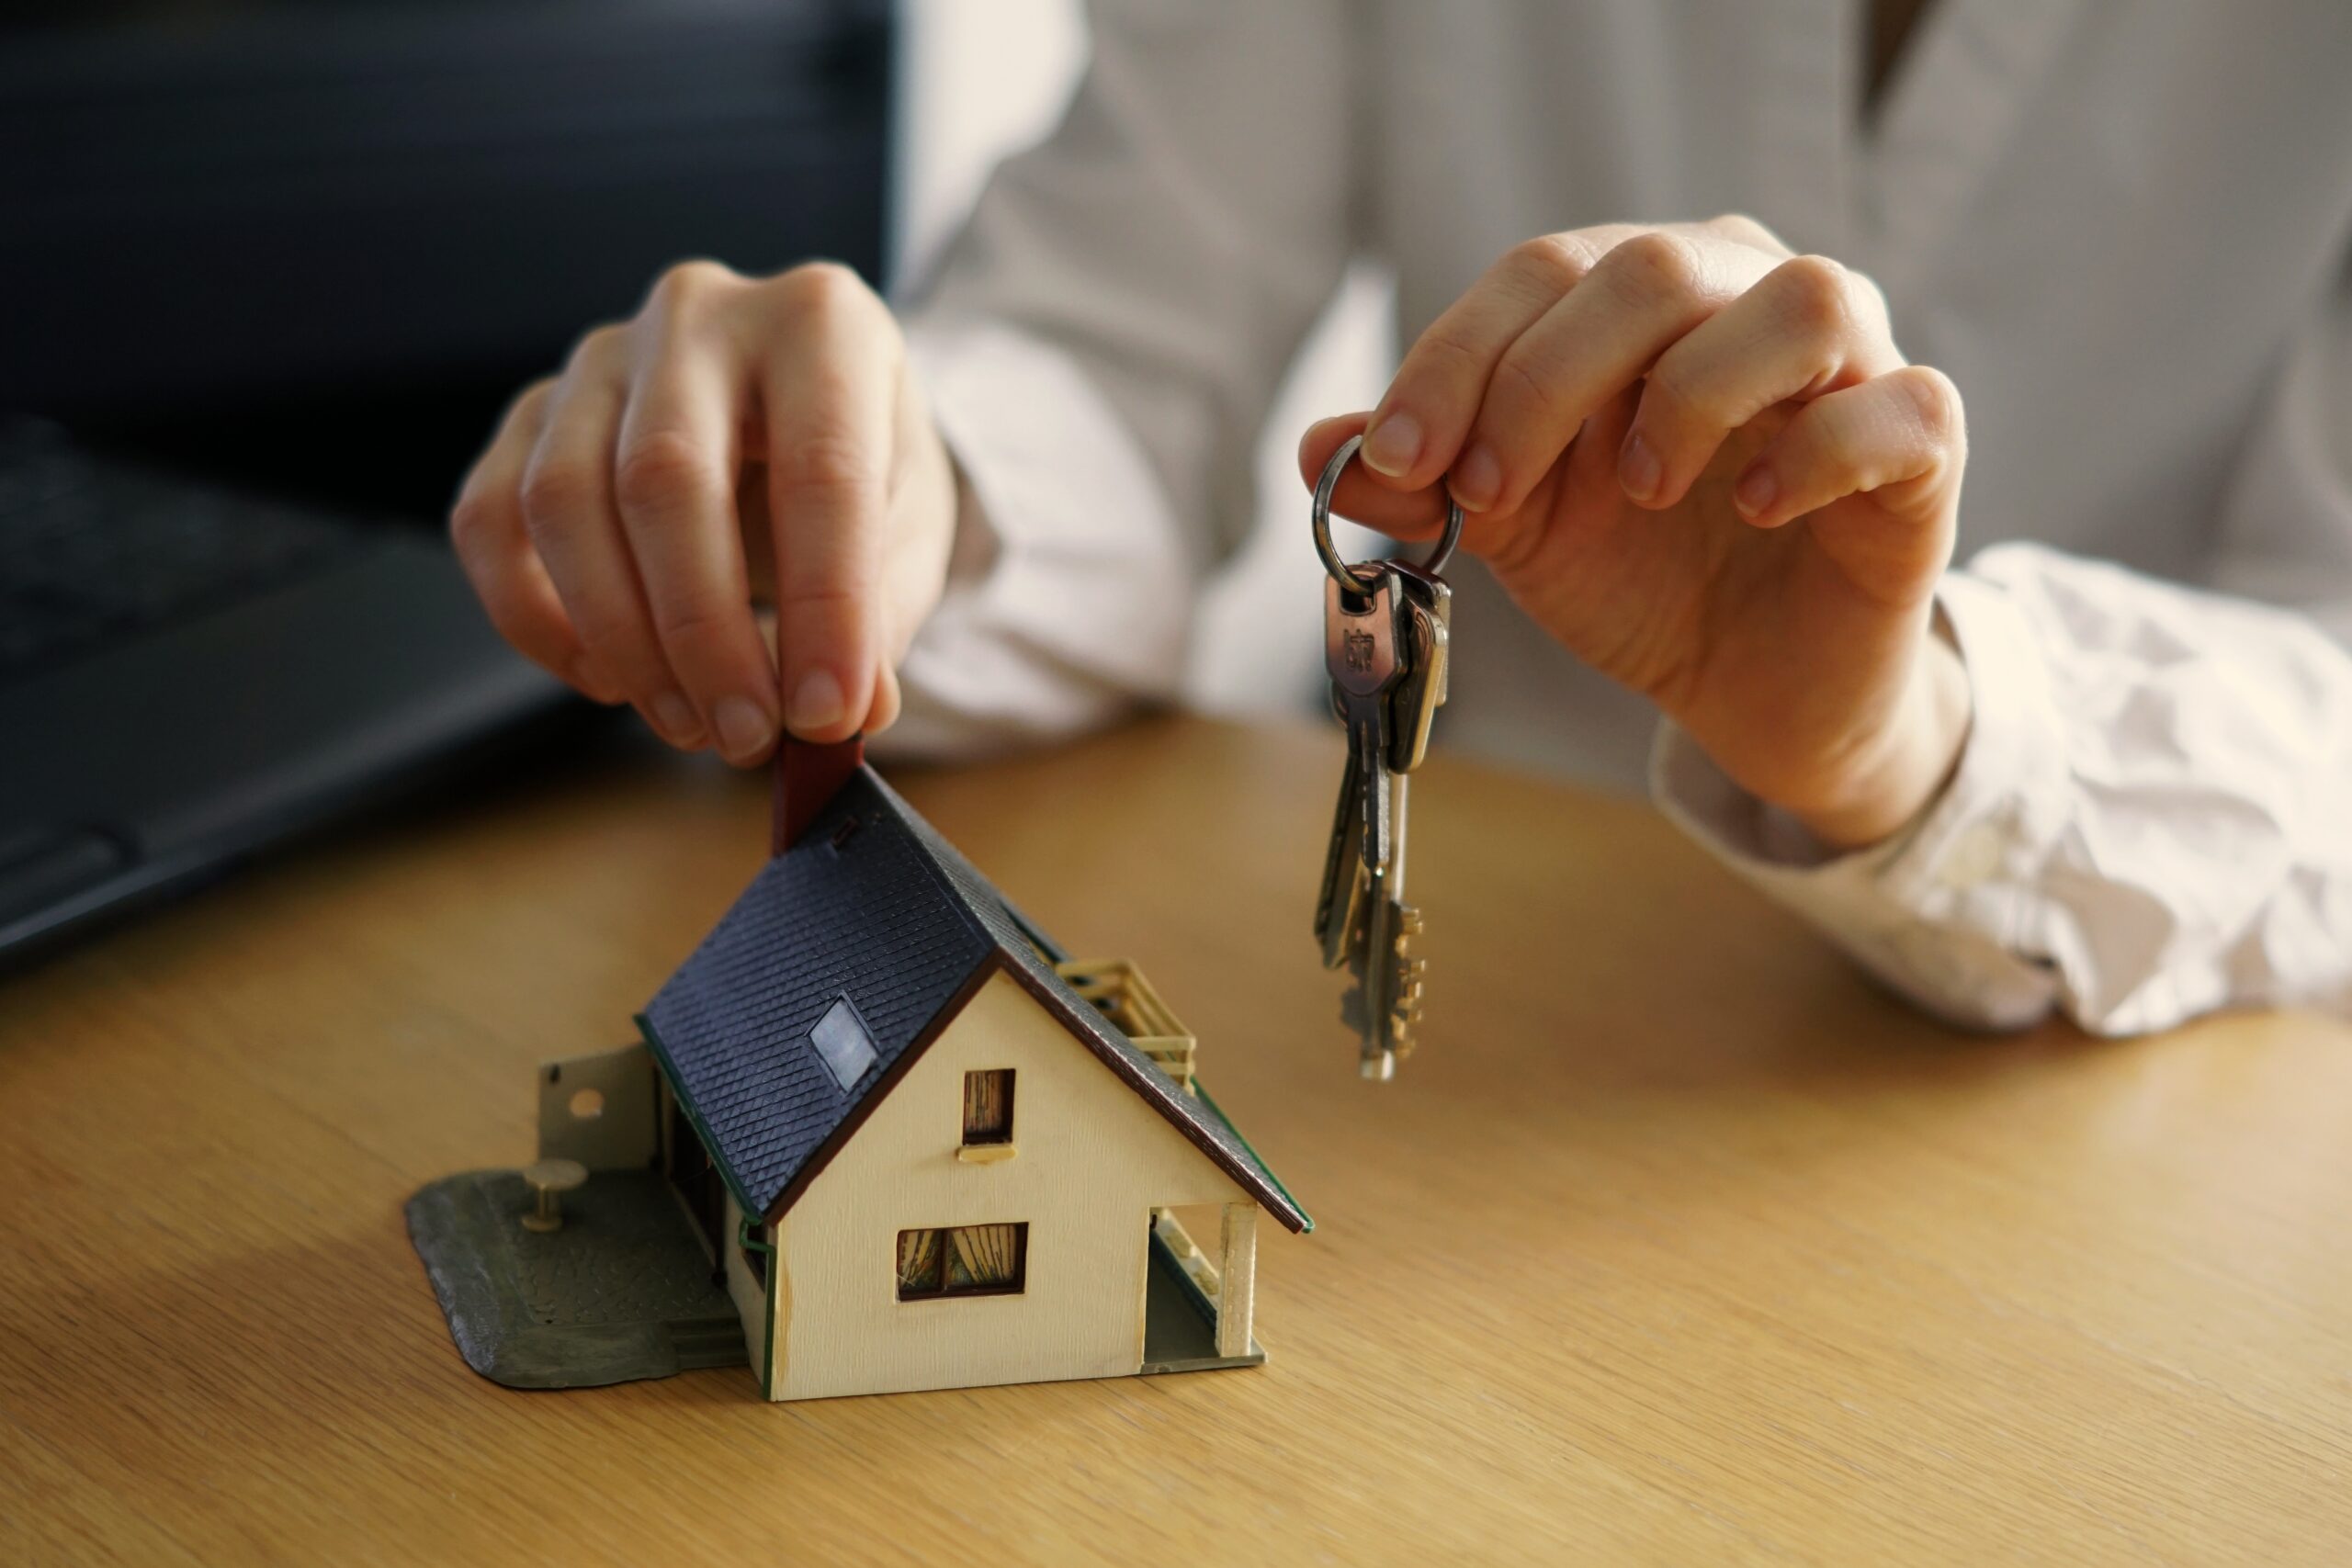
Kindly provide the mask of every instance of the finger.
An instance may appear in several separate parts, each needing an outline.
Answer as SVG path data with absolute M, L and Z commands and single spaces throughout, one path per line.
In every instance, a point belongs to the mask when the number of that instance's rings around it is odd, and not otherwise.
M 820 264 L 797 269 L 774 294 L 783 347 L 762 370 L 771 525 L 776 572 L 780 677 L 786 726 L 814 742 L 844 739 L 867 721 L 882 657 L 879 596 L 893 415 L 902 367 L 896 332 L 880 302 L 847 269 Z
M 1400 540 L 1434 539 L 1442 530 L 1445 509 L 1443 491 L 1433 484 L 1417 492 L 1401 492 L 1366 471 L 1361 461 L 1351 462 L 1342 473 L 1334 491 L 1331 513 Z M 1372 415 L 1354 413 L 1316 422 L 1303 435 L 1298 455 L 1301 476 L 1311 492 L 1330 458 L 1347 439 L 1363 432 Z
M 642 333 L 637 367 L 617 436 L 613 489 L 656 637 L 680 689 L 668 696 L 684 705 L 730 763 L 749 766 L 773 749 L 779 720 L 775 672 L 755 622 L 733 491 L 745 366 L 724 334 L 719 313 L 738 282 L 729 274 L 682 266 L 666 275 L 638 329 Z
M 1455 462 L 1496 367 L 1510 344 L 1583 279 L 1612 245 L 1639 232 L 1629 226 L 1611 226 L 1536 238 L 1514 247 L 1421 333 L 1401 363 L 1368 428 L 1363 459 L 1391 489 L 1413 491 L 1434 485 Z
M 1773 528 L 1850 495 L 1869 493 L 1881 506 L 1899 515 L 1928 522 L 1952 514 L 1965 462 L 1964 416 L 1957 389 L 1940 371 L 1911 365 L 1811 401 L 1745 467 L 1734 488 L 1734 504 L 1743 517 L 1758 527 Z
M 1727 213 L 1689 227 L 1745 245 L 1777 259 L 1786 259 L 1794 254 L 1792 248 L 1775 232 L 1758 220 L 1745 213 Z M 1668 225 L 1671 229 L 1684 226 Z
M 1662 507 L 1679 502 L 1727 435 L 1779 402 L 1819 396 L 1891 371 L 1904 363 L 1894 343 L 1883 299 L 1869 279 L 1821 256 L 1800 256 L 1781 264 L 1750 289 L 1667 349 L 1647 376 L 1638 413 L 1619 457 L 1619 483 L 1630 498 L 1645 506 Z
M 578 638 L 602 676 L 636 705 L 650 726 L 674 745 L 694 745 L 700 729 L 690 709 L 659 700 L 674 694 L 676 684 L 652 630 L 612 495 L 611 477 L 615 443 L 625 400 L 619 328 L 591 333 L 549 398 L 541 434 L 526 464 L 521 494 L 525 525 Z
M 875 697 L 864 728 L 865 733 L 875 734 L 887 729 L 897 721 L 903 708 L 903 694 L 900 682 L 895 669 L 887 660 L 879 667 Z
M 596 701 L 616 702 L 620 695 L 595 676 L 529 537 L 522 517 L 520 492 L 524 469 L 538 436 L 552 381 L 540 381 L 526 390 L 512 403 L 491 444 L 467 477 L 452 507 L 448 526 L 455 554 L 494 626 L 518 652 Z
M 1639 378 L 1670 345 L 1751 287 L 1773 264 L 1766 254 L 1747 245 L 1686 231 L 1652 231 L 1625 240 L 1595 265 L 1586 280 L 1511 344 L 1497 364 L 1464 454 L 1448 474 L 1448 485 L 1466 511 L 1513 511 L 1555 462 L 1592 411 Z
M 1375 412 L 1364 446 L 1366 466 L 1395 489 L 1425 489 L 1454 464 L 1497 364 L 1510 344 L 1582 279 L 1603 256 L 1627 240 L 1657 231 L 1644 225 L 1604 225 L 1530 240 L 1507 254 L 1417 340 Z M 1743 214 L 1728 214 L 1699 223 L 1664 225 L 1665 231 L 1744 247 L 1762 255 L 1785 258 L 1791 252 L 1770 229 Z

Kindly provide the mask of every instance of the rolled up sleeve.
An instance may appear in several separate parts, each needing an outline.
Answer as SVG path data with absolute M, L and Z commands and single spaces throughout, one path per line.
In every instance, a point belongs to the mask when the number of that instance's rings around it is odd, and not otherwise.
M 1665 726 L 1654 751 L 1653 789 L 1667 812 L 1737 874 L 1810 920 L 1888 985 L 1950 1021 L 1989 1030 L 2028 1026 L 2056 1009 L 2094 1032 L 2121 1034 L 2160 1029 L 2219 1006 L 2343 1002 L 2352 956 L 2352 841 L 2342 803 L 2352 787 L 2352 660 L 2301 616 L 2177 587 L 2031 545 L 1998 547 L 1943 584 L 1939 607 L 1968 671 L 1974 707 L 1972 731 L 1952 780 L 1920 818 L 1893 840 L 1855 854 L 1828 853 L 1794 820 L 1738 790 L 1684 733 Z

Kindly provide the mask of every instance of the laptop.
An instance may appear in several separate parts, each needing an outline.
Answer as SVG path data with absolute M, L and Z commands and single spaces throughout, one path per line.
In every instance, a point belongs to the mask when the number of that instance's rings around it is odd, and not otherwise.
M 446 544 L 440 516 L 505 400 L 594 321 L 626 317 L 666 262 L 698 253 L 763 271 L 821 254 L 882 280 L 888 191 L 893 29 L 889 0 L 384 0 L 157 4 L 11 7 L 0 33 L 0 965 L 21 961 L 138 904 L 192 888 L 268 847 L 446 778 L 575 711 L 561 686 L 509 651 L 485 620 Z

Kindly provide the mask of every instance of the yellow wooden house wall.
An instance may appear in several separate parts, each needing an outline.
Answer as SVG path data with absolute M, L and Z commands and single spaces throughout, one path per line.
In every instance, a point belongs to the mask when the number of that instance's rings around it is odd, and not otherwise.
M 1158 1206 L 1250 1201 L 1238 1185 L 1119 1078 L 1009 975 L 993 976 L 818 1176 L 773 1233 L 778 1280 L 772 1398 L 786 1399 L 1129 1374 L 1140 1370 L 1149 1210 Z M 1023 1293 L 899 1302 L 896 1287 L 896 1240 L 900 1229 L 1025 1221 L 1030 1227 Z M 1014 1157 L 991 1164 L 958 1160 L 965 1072 L 1003 1066 L 1015 1070 Z
M 752 1376 L 764 1392 L 768 1388 L 769 1292 L 765 1284 L 753 1273 L 752 1261 L 735 1240 L 743 1234 L 741 1210 L 731 1194 L 726 1198 L 724 1209 L 725 1239 L 720 1247 L 726 1288 L 742 1321 Z M 762 1234 L 755 1224 L 750 1233 L 755 1235 Z

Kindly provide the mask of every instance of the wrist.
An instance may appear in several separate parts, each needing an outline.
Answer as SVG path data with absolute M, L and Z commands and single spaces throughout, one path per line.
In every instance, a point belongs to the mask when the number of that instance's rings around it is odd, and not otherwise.
M 1939 796 L 1957 767 L 1969 733 L 1973 703 L 1965 668 L 1956 649 L 1939 628 L 1928 635 L 1894 714 L 1871 753 L 1820 801 L 1787 809 L 1823 844 L 1838 851 L 1859 851 L 1882 841 L 1911 824 Z

